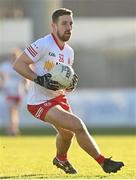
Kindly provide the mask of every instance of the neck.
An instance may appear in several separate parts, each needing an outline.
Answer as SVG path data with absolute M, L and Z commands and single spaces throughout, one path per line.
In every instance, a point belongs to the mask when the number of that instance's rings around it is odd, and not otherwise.
M 53 33 L 51 33 L 55 41 L 61 50 L 62 48 L 63 50 L 63 48 L 65 44 L 65 42 L 61 41 L 56 34 L 52 32 Z

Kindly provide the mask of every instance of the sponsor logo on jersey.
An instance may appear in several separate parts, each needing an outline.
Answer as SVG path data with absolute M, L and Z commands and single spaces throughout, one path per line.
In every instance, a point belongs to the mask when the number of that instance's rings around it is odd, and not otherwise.
M 49 52 L 49 56 L 56 57 L 55 53 L 51 52 Z
M 38 47 L 35 43 L 34 45 L 37 50 L 38 48 Z
M 44 69 L 48 71 L 50 71 L 55 65 L 53 61 L 48 60 L 48 62 L 47 60 L 44 64 Z

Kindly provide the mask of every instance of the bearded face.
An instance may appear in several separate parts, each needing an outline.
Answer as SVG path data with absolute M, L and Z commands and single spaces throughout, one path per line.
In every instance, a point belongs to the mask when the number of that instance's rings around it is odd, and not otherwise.
M 71 32 L 69 31 L 64 32 L 62 35 L 61 31 L 60 33 L 58 29 L 57 34 L 58 38 L 62 41 L 65 42 L 69 40 L 71 36 Z
M 58 19 L 57 23 L 55 23 L 54 28 L 55 26 L 54 30 L 55 28 L 55 33 L 59 39 L 60 41 L 65 42 L 69 40 L 71 36 L 72 32 L 72 27 L 73 21 L 72 16 L 68 15 L 62 15 L 64 16 L 60 16 Z

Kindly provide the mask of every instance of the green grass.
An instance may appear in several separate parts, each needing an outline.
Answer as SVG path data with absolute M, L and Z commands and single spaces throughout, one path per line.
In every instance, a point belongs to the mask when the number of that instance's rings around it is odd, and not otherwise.
M 136 135 L 136 127 L 120 127 L 116 128 L 118 127 L 110 128 L 111 127 L 107 128 L 90 128 L 88 127 L 89 132 L 93 134 L 94 135 L 117 135 L 115 136 L 122 135 Z M 42 127 L 29 127 L 21 128 L 21 133 L 23 136 L 34 135 L 40 136 L 43 135 L 55 135 L 56 133 L 56 131 L 50 126 L 48 127 L 44 126 Z M 0 128 L 0 136 L 5 136 L 6 134 L 5 130 L 4 128 Z
M 68 175 L 59 170 L 52 165 L 52 160 L 56 152 L 55 145 L 55 136 L 32 136 L 27 136 L 12 137 L 4 136 L 0 136 L 0 179 L 10 179 L 8 178 L 17 179 L 46 179 L 46 178 L 50 179 L 59 178 L 64 179 L 68 178 L 71 179 L 75 178 L 76 179 L 80 178 L 97 179 L 136 179 L 136 135 L 120 135 L 116 136 L 112 135 L 95 135 L 94 137 L 100 147 L 102 152 L 107 156 L 113 156 L 113 159 L 117 160 L 121 160 L 125 163 L 125 167 L 120 171 L 116 174 L 108 174 L 104 173 L 97 163 L 87 154 L 82 150 L 80 148 L 77 144 L 76 140 L 74 138 L 73 144 L 70 150 L 69 154 L 69 158 L 72 163 L 78 170 L 78 175 Z

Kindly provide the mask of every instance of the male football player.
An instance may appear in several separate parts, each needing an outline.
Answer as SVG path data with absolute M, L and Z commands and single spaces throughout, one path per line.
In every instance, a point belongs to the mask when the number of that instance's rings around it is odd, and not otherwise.
M 9 60 L 3 61 L 5 62 L 1 64 L 0 69 L 0 76 L 2 80 L 1 87 L 2 90 L 3 88 L 6 100 L 5 102 L 9 118 L 8 126 L 6 132 L 9 135 L 16 135 L 20 134 L 19 125 L 20 118 L 19 117 L 19 108 L 21 104 L 23 95 L 25 91 L 22 91 L 26 88 L 24 88 L 25 82 L 24 78 L 20 77 L 17 72 L 13 70 L 12 65 L 15 60 L 22 52 L 19 48 L 16 48 L 12 50 Z
M 31 81 L 31 88 L 29 89 L 28 102 L 27 108 L 30 113 L 37 118 L 41 120 L 49 123 L 55 128 L 58 133 L 56 139 L 56 145 L 57 149 L 56 156 L 53 160 L 53 164 L 65 171 L 66 173 L 73 174 L 77 173 L 76 169 L 72 166 L 68 160 L 67 154 L 74 134 L 80 147 L 94 159 L 99 163 L 102 168 L 106 173 L 117 172 L 124 164 L 121 162 L 114 161 L 109 158 L 105 158 L 101 153 L 93 138 L 89 133 L 85 125 L 81 119 L 72 113 L 70 106 L 65 95 L 66 91 L 71 91 L 75 89 L 77 84 L 78 78 L 76 74 L 73 79 L 73 82 L 69 88 L 64 90 L 59 90 L 59 83 L 51 80 L 51 76 L 49 72 L 53 65 L 60 62 L 65 64 L 72 65 L 74 58 L 74 53 L 72 48 L 66 43 L 70 38 L 72 32 L 73 20 L 73 14 L 71 10 L 63 8 L 61 8 L 54 11 L 52 15 L 52 30 L 51 34 L 49 34 L 33 43 L 25 49 L 23 54 L 17 59 L 13 66 L 15 70 L 23 76 Z

